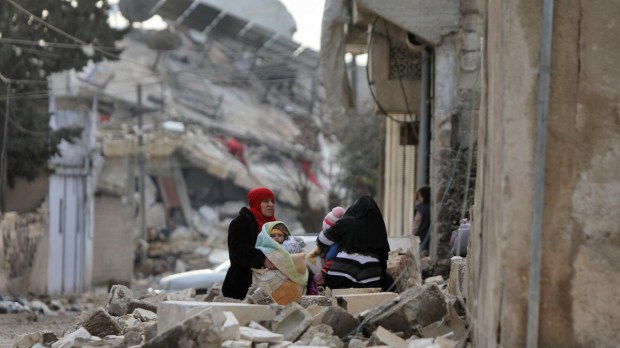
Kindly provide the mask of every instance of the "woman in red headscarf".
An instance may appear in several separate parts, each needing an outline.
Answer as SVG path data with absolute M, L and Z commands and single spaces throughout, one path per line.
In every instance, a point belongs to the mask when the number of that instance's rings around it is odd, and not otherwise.
M 265 267 L 271 269 L 276 268 L 260 250 L 255 248 L 257 237 L 265 222 L 276 221 L 275 214 L 275 194 L 266 187 L 252 189 L 248 194 L 249 208 L 244 207 L 239 211 L 239 215 L 230 223 L 228 230 L 228 246 L 231 265 L 226 275 L 222 289 L 224 296 L 237 299 L 244 299 L 252 282 L 252 268 L 258 268 Z

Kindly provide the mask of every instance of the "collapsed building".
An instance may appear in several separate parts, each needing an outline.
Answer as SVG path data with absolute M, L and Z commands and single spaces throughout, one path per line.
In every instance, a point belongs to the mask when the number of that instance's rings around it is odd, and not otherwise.
M 291 40 L 295 22 L 286 11 L 276 13 L 289 19 L 274 25 L 280 32 L 207 3 L 197 2 L 187 14 L 187 3 L 170 1 L 157 10 L 164 18 L 185 13 L 175 26 L 160 32 L 133 30 L 119 44 L 124 50 L 120 59 L 88 66 L 81 72 L 70 71 L 52 76 L 50 106 L 53 127 L 77 126 L 84 130 L 76 143 L 61 143 L 61 156 L 52 159 L 53 175 L 39 179 L 40 185 L 19 185 L 10 194 L 37 197 L 9 210 L 32 211 L 45 200 L 38 237 L 42 240 L 25 269 L 24 281 L 15 286 L 10 285 L 13 274 L 2 273 L 4 288 L 19 291 L 33 290 L 43 293 L 82 293 L 95 284 L 115 283 L 129 284 L 134 276 L 134 263 L 139 260 L 139 271 L 146 275 L 169 271 L 210 267 L 226 259 L 226 226 L 245 203 L 249 189 L 259 186 L 272 187 L 278 202 L 277 217 L 288 222 L 294 233 L 318 232 L 325 209 L 330 179 L 323 167 L 331 154 L 324 148 L 333 146 L 322 130 L 327 123 L 322 88 L 318 81 L 318 53 Z M 173 240 L 172 246 L 148 242 L 161 239 Z M 16 228 L 12 219 L 6 223 L 9 230 Z

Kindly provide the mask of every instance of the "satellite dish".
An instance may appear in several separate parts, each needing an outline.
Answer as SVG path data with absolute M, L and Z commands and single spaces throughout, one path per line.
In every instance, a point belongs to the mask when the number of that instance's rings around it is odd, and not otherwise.
M 153 16 L 155 11 L 155 7 L 161 0 L 120 0 L 118 5 L 122 15 L 130 22 L 142 22 L 149 19 Z
M 165 51 L 174 50 L 178 48 L 182 45 L 182 39 L 178 32 L 171 31 L 168 29 L 158 31 L 150 32 L 147 39 L 147 46 L 151 49 L 159 51 Z

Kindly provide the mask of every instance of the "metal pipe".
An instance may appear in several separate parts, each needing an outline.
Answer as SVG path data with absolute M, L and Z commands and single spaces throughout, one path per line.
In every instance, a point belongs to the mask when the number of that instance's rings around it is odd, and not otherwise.
M 537 107 L 537 123 L 535 157 L 535 174 L 533 202 L 533 229 L 529 292 L 527 332 L 527 348 L 536 348 L 538 344 L 540 300 L 540 286 L 543 232 L 545 172 L 548 110 L 549 106 L 549 91 L 551 68 L 551 59 L 554 0 L 544 0 L 543 4 L 541 24 L 541 39 L 539 73 L 539 83 Z
M 147 240 L 146 231 L 146 222 L 145 189 L 145 160 L 144 151 L 143 128 L 142 96 L 141 84 L 137 84 L 137 102 L 138 124 L 138 148 L 139 152 L 138 156 L 139 172 L 139 184 L 140 228 L 140 235 L 145 241 Z

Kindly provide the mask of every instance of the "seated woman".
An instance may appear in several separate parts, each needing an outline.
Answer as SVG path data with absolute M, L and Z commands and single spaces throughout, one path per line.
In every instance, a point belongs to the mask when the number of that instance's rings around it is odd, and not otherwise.
M 257 238 L 255 247 L 263 252 L 267 259 L 274 264 L 276 269 L 271 270 L 266 268 L 257 269 L 253 269 L 252 283 L 260 287 L 273 297 L 275 301 L 279 304 L 285 305 L 293 301 L 297 301 L 306 293 L 306 289 L 309 277 L 309 273 L 305 263 L 305 253 L 292 254 L 270 236 L 274 233 L 276 225 L 281 229 L 289 230 L 282 221 L 275 221 L 265 223 Z
M 325 277 L 325 286 L 333 289 L 342 288 L 363 288 L 378 287 L 388 291 L 394 280 L 386 273 L 389 247 L 386 228 L 381 212 L 375 201 L 369 196 L 365 195 L 358 199 L 333 226 L 320 233 L 316 243 L 325 249 L 335 243 L 339 243 L 339 251 L 333 261 Z

